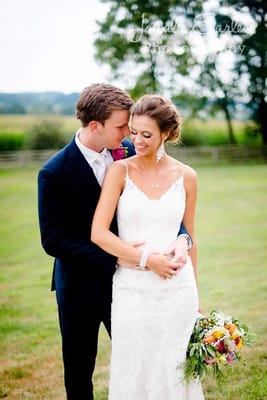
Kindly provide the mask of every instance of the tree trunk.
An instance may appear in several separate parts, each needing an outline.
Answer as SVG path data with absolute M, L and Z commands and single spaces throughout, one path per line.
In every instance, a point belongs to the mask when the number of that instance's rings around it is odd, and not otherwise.
M 259 118 L 259 122 L 262 135 L 262 142 L 263 146 L 267 146 L 267 104 L 264 100 L 264 98 L 260 99 L 262 100 L 261 104 L 259 106 L 258 114 Z
M 229 142 L 229 144 L 236 144 L 236 142 L 233 129 L 232 123 L 229 111 L 226 104 L 225 105 L 224 103 L 223 108 L 225 115 L 228 128 Z

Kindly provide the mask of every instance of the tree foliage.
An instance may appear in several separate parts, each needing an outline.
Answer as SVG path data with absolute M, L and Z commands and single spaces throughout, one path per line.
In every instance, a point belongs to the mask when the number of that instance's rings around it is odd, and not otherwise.
M 111 7 L 104 21 L 98 22 L 99 30 L 97 39 L 95 40 L 96 56 L 99 62 L 107 63 L 110 67 L 114 77 L 127 79 L 128 87 L 132 89 L 133 95 L 139 95 L 143 85 L 143 92 L 159 90 L 163 91 L 176 92 L 173 86 L 172 75 L 188 76 L 188 70 L 196 65 L 196 59 L 190 50 L 190 46 L 187 35 L 181 34 L 181 30 L 191 33 L 195 15 L 202 10 L 202 1 L 198 0 L 192 1 L 187 0 L 173 1 L 175 0 L 145 2 L 141 0 L 111 1 L 101 0 L 105 3 L 110 3 Z
M 66 144 L 66 140 L 65 140 L 61 125 L 54 121 L 44 120 L 33 125 L 29 131 L 27 147 L 31 149 L 37 150 L 48 149 L 58 149 L 62 147 Z
M 238 73 L 239 77 L 246 76 L 249 82 L 247 89 L 247 93 L 249 96 L 247 103 L 253 120 L 258 123 L 262 134 L 263 144 L 267 145 L 267 89 L 266 85 L 267 77 L 267 4 L 266 0 L 221 0 L 220 5 L 225 8 L 220 9 L 216 15 L 216 22 L 222 26 L 222 29 L 218 34 L 224 36 L 230 33 L 242 47 L 242 51 L 236 57 L 235 69 Z M 243 15 L 249 15 L 253 22 L 254 28 L 252 31 L 242 21 Z
M 207 0 L 202 1 L 174 0 L 161 1 L 157 0 L 148 2 L 128 0 L 123 1 L 101 0 L 111 5 L 105 19 L 98 23 L 99 33 L 95 41 L 96 57 L 99 62 L 109 64 L 114 79 L 120 78 L 127 82 L 128 89 L 134 98 L 150 91 L 159 91 L 176 99 L 185 101 L 188 93 L 188 105 L 193 105 L 192 110 L 195 114 L 197 107 L 204 107 L 211 112 L 218 109 L 223 110 L 228 126 L 230 144 L 235 142 L 231 120 L 241 103 L 246 103 L 252 117 L 259 125 L 262 132 L 263 143 L 267 144 L 266 121 L 266 48 L 267 44 L 266 29 L 266 0 L 221 0 L 217 3 L 212 2 L 214 8 L 209 8 L 211 3 Z M 253 29 L 246 29 L 245 16 L 250 18 Z M 228 57 L 232 61 L 222 70 L 221 65 Z M 215 44 L 218 40 L 223 44 L 218 51 Z M 198 47 L 201 42 L 205 49 L 202 53 Z M 209 36 L 208 29 L 213 31 L 213 36 Z M 210 23 L 212 18 L 212 28 Z

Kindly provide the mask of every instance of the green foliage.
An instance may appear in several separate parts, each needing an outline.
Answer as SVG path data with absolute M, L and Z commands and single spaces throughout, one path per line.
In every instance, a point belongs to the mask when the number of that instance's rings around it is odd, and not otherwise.
M 94 43 L 96 48 L 96 59 L 107 64 L 111 67 L 113 76 L 126 79 L 129 90 L 139 93 L 143 75 L 146 74 L 146 79 L 143 83 L 143 93 L 149 88 L 159 91 L 166 88 L 166 75 L 181 75 L 188 76 L 190 69 L 196 64 L 196 59 L 190 50 L 190 46 L 186 35 L 179 35 L 179 29 L 177 25 L 181 22 L 183 29 L 191 30 L 195 13 L 202 11 L 202 1 L 198 0 L 193 2 L 188 0 L 184 1 L 144 2 L 143 0 L 118 2 L 102 0 L 105 4 L 110 2 L 111 6 L 104 21 L 98 22 L 99 30 L 97 37 Z M 173 86 L 171 81 L 168 88 L 173 91 Z M 181 51 L 184 47 L 189 51 Z M 177 47 L 180 52 L 177 56 Z
M 238 54 L 236 58 L 235 68 L 241 78 L 244 75 L 249 78 L 249 83 L 247 90 L 250 98 L 247 104 L 249 107 L 252 119 L 259 124 L 264 144 L 267 144 L 267 121 L 266 117 L 267 111 L 267 103 L 266 98 L 267 88 L 266 84 L 267 68 L 267 27 L 266 22 L 267 4 L 265 0 L 224 0 L 220 2 L 223 7 L 223 12 L 220 8 L 216 14 L 216 21 L 220 24 L 222 31 L 218 34 L 223 36 L 227 30 L 231 34 L 243 49 L 242 53 Z M 256 28 L 251 32 L 242 22 L 242 16 L 249 14 Z M 229 29 L 228 27 L 236 26 L 236 20 L 240 29 Z M 232 16 L 234 10 L 238 11 L 234 18 Z
M 111 5 L 104 21 L 98 23 L 100 31 L 95 42 L 97 59 L 109 65 L 114 78 L 124 78 L 130 91 L 134 98 L 152 90 L 173 96 L 187 92 L 188 98 L 184 97 L 184 107 L 202 113 L 204 108 L 206 113 L 213 115 L 219 110 L 223 112 L 227 123 L 228 143 L 235 144 L 237 139 L 231 121 L 237 110 L 248 118 L 252 118 L 258 124 L 263 139 L 263 143 L 267 145 L 267 106 L 266 102 L 267 50 L 267 35 L 266 20 L 267 4 L 265 0 L 234 0 L 220 1 L 220 5 L 213 5 L 208 1 L 176 1 L 170 0 L 162 2 L 127 1 L 119 2 L 108 0 L 101 0 Z M 223 38 L 218 47 L 216 43 L 212 46 L 207 45 L 209 38 L 207 26 L 213 30 L 213 34 Z M 245 26 L 243 17 L 250 17 L 250 22 Z M 249 25 L 255 25 L 255 31 L 248 30 Z M 195 97 L 196 101 L 192 103 L 191 98 Z M 226 58 L 230 62 L 225 66 Z M 212 11 L 206 13 L 202 10 Z
M 229 143 L 226 122 L 223 120 L 212 120 L 190 119 L 192 120 L 185 121 L 182 132 L 182 137 L 181 141 L 183 145 L 188 146 L 216 146 L 225 145 Z M 255 125 L 251 122 L 233 121 L 233 127 L 235 131 L 236 141 L 239 144 L 243 144 L 260 145 L 260 135 L 250 135 L 246 132 L 254 131 Z
M 26 109 L 24 107 L 21 103 L 16 102 L 16 100 L 14 100 L 14 102 L 8 105 L 4 104 L 0 105 L 0 114 L 24 114 L 26 113 Z
M 7 151 L 12 150 L 29 149 L 31 145 L 31 139 L 33 127 L 39 127 L 43 128 L 43 124 L 44 118 L 30 115 L 13 116 L 3 115 L 0 118 L 0 147 L 2 142 L 2 136 L 4 144 L 3 149 Z M 182 132 L 182 143 L 187 146 L 210 145 L 220 145 L 228 143 L 227 127 L 225 121 L 212 119 L 185 119 Z M 68 116 L 50 116 L 46 118 L 49 123 L 49 132 L 51 132 L 49 143 L 55 144 L 54 127 L 57 129 L 60 128 L 60 137 L 63 141 L 58 144 L 60 147 L 72 137 L 79 127 L 79 122 L 72 117 Z M 235 133 L 236 140 L 238 144 L 244 144 L 259 145 L 261 141 L 261 137 L 257 125 L 250 121 L 233 121 L 233 126 Z M 21 138 L 21 145 L 18 149 L 13 146 L 14 139 L 10 138 L 14 135 Z M 179 103 L 176 98 L 175 101 L 179 110 L 183 102 Z M 181 109 L 182 116 L 186 115 L 187 110 Z
M 63 135 L 62 128 L 59 124 L 54 121 L 44 120 L 32 126 L 29 133 L 27 146 L 31 149 L 56 149 L 60 148 L 66 144 L 66 141 Z
M 54 123 L 60 126 L 65 134 L 71 136 L 75 132 L 76 132 L 80 125 L 80 122 L 72 116 L 64 115 L 40 115 L 40 116 L 29 114 L 23 115 L 0 115 L 0 133 L 8 133 L 6 134 L 21 133 L 27 135 L 27 132 L 29 132 L 33 125 L 38 125 L 44 120 L 49 120 L 49 122 Z
M 0 151 L 15 151 L 23 149 L 25 143 L 26 137 L 25 139 L 25 134 L 21 133 L 0 133 Z

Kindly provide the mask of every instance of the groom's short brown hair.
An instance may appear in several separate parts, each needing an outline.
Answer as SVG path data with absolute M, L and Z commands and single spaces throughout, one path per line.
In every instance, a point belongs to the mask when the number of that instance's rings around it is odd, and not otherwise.
M 125 91 L 121 89 L 110 84 L 98 83 L 84 88 L 80 95 L 76 105 L 76 117 L 80 120 L 83 127 L 87 126 L 89 122 L 94 120 L 103 123 L 110 117 L 111 113 L 115 110 L 130 110 L 133 102 L 129 94 Z

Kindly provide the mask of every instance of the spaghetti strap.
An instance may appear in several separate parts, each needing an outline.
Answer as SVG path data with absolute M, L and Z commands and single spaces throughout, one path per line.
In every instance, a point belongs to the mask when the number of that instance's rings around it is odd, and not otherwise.
M 188 165 L 185 165 L 185 167 L 182 172 L 180 176 L 181 177 L 183 177 L 184 176 L 187 169 L 188 169 Z
M 125 167 L 126 173 L 126 177 L 130 176 L 128 174 L 128 166 L 126 160 L 121 160 L 121 162 Z

